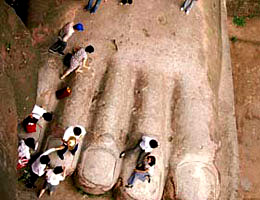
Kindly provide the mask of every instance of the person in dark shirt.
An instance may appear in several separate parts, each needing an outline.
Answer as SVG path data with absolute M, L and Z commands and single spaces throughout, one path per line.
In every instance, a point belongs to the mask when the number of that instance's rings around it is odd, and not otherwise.
M 128 184 L 124 187 L 131 188 L 132 188 L 136 180 L 139 179 L 144 182 L 146 180 L 148 180 L 148 183 L 150 183 L 151 177 L 150 179 L 151 175 L 150 172 L 154 165 L 155 165 L 156 161 L 155 157 L 148 154 L 144 159 L 142 163 L 137 165 L 134 171 L 130 177 L 127 182 Z

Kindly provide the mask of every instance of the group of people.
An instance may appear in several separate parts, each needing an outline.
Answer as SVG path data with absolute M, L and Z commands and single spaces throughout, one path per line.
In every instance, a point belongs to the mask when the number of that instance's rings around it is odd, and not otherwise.
M 46 176 L 45 182 L 43 187 L 38 196 L 41 197 L 47 189 L 49 190 L 51 195 L 60 182 L 64 180 L 66 176 L 66 166 L 50 166 L 50 159 L 49 154 L 56 152 L 59 159 L 64 160 L 64 156 L 66 152 L 74 156 L 78 149 L 80 143 L 83 139 L 86 133 L 86 131 L 84 127 L 80 125 L 70 126 L 65 130 L 61 146 L 49 149 L 40 155 L 34 162 L 30 164 L 30 178 L 26 185 L 29 187 L 35 187 L 35 183 L 39 177 Z M 127 156 L 131 153 L 138 153 L 138 157 L 136 166 L 133 172 L 127 181 L 127 185 L 124 187 L 132 188 L 136 180 L 138 179 L 144 182 L 146 180 L 150 183 L 156 162 L 156 158 L 152 153 L 158 146 L 158 142 L 156 139 L 149 136 L 143 136 L 136 147 L 124 151 L 119 155 L 119 159 Z M 57 41 L 49 48 L 49 52 L 63 56 L 68 41 L 75 32 L 80 32 L 84 31 L 84 27 L 82 23 L 73 24 L 75 23 L 69 21 L 60 31 Z M 32 155 L 36 152 L 39 145 L 38 144 L 34 137 L 25 137 L 19 141 L 18 152 L 18 157 L 17 169 L 20 169 L 28 165 Z M 74 53 L 71 58 L 69 67 L 60 78 L 64 79 L 74 71 L 78 72 L 82 72 L 82 68 L 86 68 L 86 62 L 88 57 L 88 53 L 94 52 L 94 47 L 90 44 L 89 46 L 75 49 Z M 49 112 L 37 105 L 35 105 L 30 115 L 24 119 L 22 124 L 26 133 L 39 134 L 37 131 L 38 121 L 42 119 L 48 122 L 52 120 L 53 114 Z M 181 10 L 188 14 L 193 5 L 196 0 L 185 0 L 184 4 L 182 5 Z M 92 13 L 95 13 L 102 0 L 97 0 L 93 7 L 93 0 L 90 0 L 86 8 L 88 10 Z M 134 3 L 132 0 L 122 0 L 121 4 L 125 5 Z
M 55 189 L 59 185 L 60 181 L 64 180 L 66 176 L 66 166 L 50 166 L 51 160 L 49 156 L 52 153 L 56 152 L 57 156 L 56 158 L 59 159 L 64 160 L 64 154 L 67 152 L 73 156 L 74 156 L 78 149 L 79 145 L 86 133 L 86 131 L 84 127 L 80 125 L 70 126 L 65 130 L 62 140 L 62 145 L 54 148 L 49 149 L 43 153 L 34 161 L 30 165 L 30 175 L 29 180 L 27 180 L 26 186 L 30 188 L 35 187 L 35 183 L 39 177 L 46 176 L 45 182 L 43 187 L 38 196 L 40 198 L 48 188 L 51 196 Z M 31 114 L 23 120 L 22 124 L 25 132 L 31 136 L 20 140 L 18 148 L 18 157 L 17 170 L 27 166 L 31 158 L 31 155 L 37 151 L 38 146 L 38 142 L 33 137 L 40 133 L 36 132 L 36 127 L 39 126 L 37 121 L 42 120 L 51 121 L 53 114 L 47 111 L 41 107 L 35 104 Z
M 65 179 L 66 175 L 66 166 L 51 166 L 50 154 L 55 152 L 57 156 L 55 159 L 65 160 L 64 155 L 67 151 L 71 156 L 75 156 L 79 146 L 87 132 L 85 128 L 79 124 L 75 126 L 69 126 L 65 131 L 62 139 L 62 145 L 57 147 L 51 148 L 43 153 L 34 161 L 30 165 L 30 177 L 26 185 L 27 187 L 31 188 L 36 187 L 35 182 L 41 177 L 45 175 L 45 182 L 38 196 L 40 198 L 48 188 L 51 196 L 55 190 L 59 183 Z M 127 182 L 126 188 L 132 188 L 137 179 L 143 181 L 147 180 L 149 184 L 150 182 L 156 162 L 155 156 L 151 154 L 153 150 L 158 147 L 158 142 L 156 139 L 149 136 L 142 136 L 142 138 L 134 148 L 128 149 L 120 153 L 119 158 L 125 157 L 133 153 L 138 153 L 137 165 Z M 17 169 L 20 169 L 28 165 L 32 155 L 37 151 L 38 145 L 32 134 L 32 137 L 25 138 L 20 140 L 18 148 L 18 157 Z M 37 134 L 36 129 L 30 127 L 36 127 L 39 120 L 44 120 L 51 121 L 53 114 L 49 112 L 37 105 L 35 105 L 31 114 L 23 120 L 22 124 L 26 133 Z
M 137 164 L 133 172 L 127 182 L 127 185 L 124 187 L 131 188 L 132 188 L 136 180 L 138 179 L 144 182 L 146 180 L 147 180 L 149 184 L 151 180 L 151 176 L 152 176 L 154 171 L 154 167 L 156 163 L 156 158 L 153 154 L 152 156 L 152 151 L 158 147 L 158 142 L 155 138 L 148 136 L 142 136 L 142 138 L 135 147 L 121 152 L 119 157 L 122 158 L 130 154 L 131 153 L 138 153 Z
M 94 0 L 89 0 L 88 5 L 84 8 L 88 11 L 90 11 L 90 13 L 95 13 L 97 10 L 101 2 L 101 0 L 96 0 L 95 3 L 96 4 L 92 4 L 94 3 Z M 193 6 L 195 1 L 199 1 L 197 0 L 185 0 L 182 6 L 181 5 L 181 10 L 185 12 L 188 15 L 190 11 Z M 120 3 L 122 5 L 131 5 L 133 2 L 133 0 L 121 0 Z

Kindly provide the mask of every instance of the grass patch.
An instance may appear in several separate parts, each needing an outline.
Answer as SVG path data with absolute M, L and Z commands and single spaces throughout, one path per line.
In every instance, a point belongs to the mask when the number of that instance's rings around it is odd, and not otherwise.
M 237 42 L 238 40 L 239 39 L 235 36 L 232 36 L 230 39 L 231 42 Z
M 245 21 L 246 17 L 242 16 L 243 17 L 235 16 L 233 19 L 233 24 L 235 24 L 237 26 L 244 27 L 246 24 L 246 19 Z

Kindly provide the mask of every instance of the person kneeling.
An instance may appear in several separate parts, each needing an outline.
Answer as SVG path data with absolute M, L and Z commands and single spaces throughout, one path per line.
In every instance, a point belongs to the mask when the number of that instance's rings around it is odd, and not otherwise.
M 152 172 L 154 164 L 155 166 L 156 161 L 155 157 L 150 155 L 147 155 L 144 159 L 142 163 L 137 165 L 134 171 L 130 177 L 127 182 L 128 184 L 124 187 L 131 188 L 132 188 L 136 179 L 139 179 L 144 182 L 147 178 L 149 184 L 151 180 L 151 177 L 150 179 Z
M 59 183 L 65 179 L 65 170 L 60 166 L 58 166 L 53 169 L 48 169 L 46 175 L 46 179 L 43 188 L 40 192 L 38 196 L 40 198 L 41 198 L 45 191 L 48 189 L 50 193 L 50 197 L 51 196 L 59 184 Z

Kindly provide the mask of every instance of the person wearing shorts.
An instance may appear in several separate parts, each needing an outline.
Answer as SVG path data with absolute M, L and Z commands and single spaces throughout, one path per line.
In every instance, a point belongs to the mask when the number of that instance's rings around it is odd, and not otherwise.
M 45 191 L 48 190 L 49 190 L 51 196 L 59 184 L 59 183 L 65 179 L 65 171 L 62 166 L 58 166 L 53 169 L 48 169 L 46 175 L 46 179 L 43 187 L 38 196 L 40 198 L 41 198 Z

